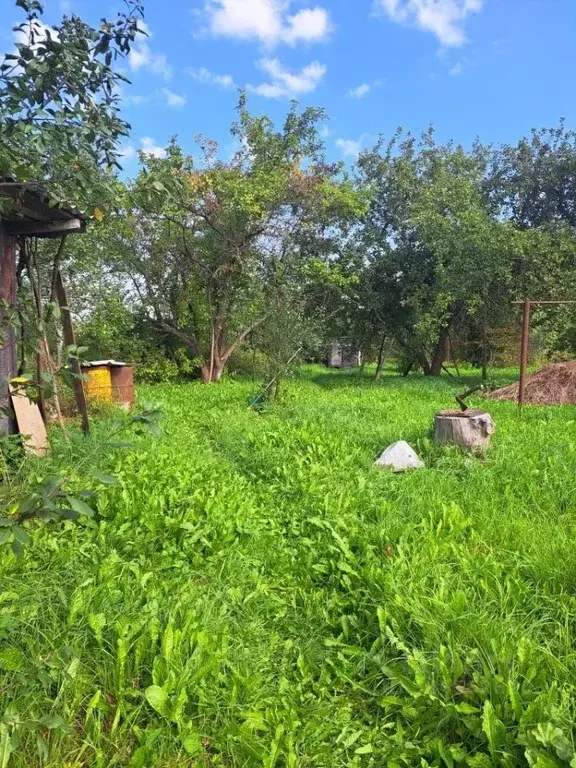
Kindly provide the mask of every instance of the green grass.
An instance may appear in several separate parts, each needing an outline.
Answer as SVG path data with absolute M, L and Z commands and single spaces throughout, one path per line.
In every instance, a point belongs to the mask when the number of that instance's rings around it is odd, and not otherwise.
M 526 408 L 521 420 L 513 403 L 489 402 L 498 430 L 485 460 L 433 446 L 429 434 L 434 412 L 452 405 L 459 382 L 387 375 L 378 386 L 354 373 L 306 367 L 284 386 L 284 400 L 260 414 L 247 406 L 258 385 L 245 381 L 142 388 L 138 396 L 164 404 L 164 436 L 140 440 L 136 449 L 111 456 L 106 467 L 122 484 L 100 490 L 96 528 L 66 523 L 33 529 L 33 541 L 21 561 L 3 554 L 0 581 L 0 766 L 53 767 L 306 766 L 559 766 L 576 765 L 574 741 L 576 661 L 576 407 Z M 374 459 L 390 442 L 406 438 L 426 461 L 427 469 L 401 476 L 373 468 Z M 42 472 L 66 465 L 71 449 L 60 445 Z

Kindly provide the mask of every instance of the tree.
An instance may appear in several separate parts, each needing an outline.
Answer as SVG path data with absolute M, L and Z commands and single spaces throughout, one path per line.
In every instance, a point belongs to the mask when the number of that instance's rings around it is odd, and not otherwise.
M 367 277 L 381 298 L 381 313 L 390 332 L 405 353 L 408 365 L 416 363 L 429 375 L 439 375 L 447 357 L 451 332 L 471 324 L 485 329 L 489 320 L 495 325 L 510 313 L 510 301 L 537 286 L 553 285 L 566 268 L 572 248 L 571 237 L 563 226 L 545 230 L 527 229 L 512 220 L 507 220 L 494 208 L 494 196 L 486 194 L 490 152 L 477 143 L 470 153 L 453 144 L 442 146 L 436 143 L 432 130 L 417 142 L 410 134 L 399 143 L 399 133 L 382 153 L 380 146 L 360 159 L 362 178 L 373 189 L 373 202 L 362 232 L 362 239 L 370 264 Z
M 502 145 L 491 153 L 485 185 L 486 194 L 498 214 L 513 222 L 522 228 L 544 228 L 556 225 L 576 226 L 576 132 L 567 129 L 562 120 L 557 127 L 533 130 L 530 137 L 523 138 L 515 145 Z
M 6 55 L 0 69 L 0 175 L 8 174 L 20 181 L 36 180 L 48 184 L 54 200 L 63 202 L 71 199 L 85 205 L 101 203 L 110 174 L 100 172 L 118 167 L 118 141 L 128 134 L 130 126 L 120 116 L 119 84 L 126 80 L 115 67 L 117 60 L 127 55 L 137 35 L 144 33 L 138 28 L 144 12 L 140 0 L 125 0 L 125 10 L 113 21 L 103 19 L 96 29 L 76 15 L 65 16 L 57 26 L 49 27 L 42 22 L 43 4 L 40 0 L 16 0 L 16 6 L 25 12 L 25 20 L 14 29 L 17 41 L 15 51 Z
M 200 367 L 202 379 L 207 383 L 219 380 L 230 357 L 251 333 L 268 321 L 282 304 L 281 295 L 289 281 L 304 274 L 303 264 L 328 261 L 334 246 L 334 227 L 360 209 L 360 200 L 352 183 L 343 176 L 341 166 L 325 163 L 316 124 L 324 114 L 315 108 L 299 112 L 293 104 L 280 131 L 267 118 L 250 116 L 243 96 L 238 107 L 239 116 L 231 131 L 240 148 L 228 163 L 218 158 L 216 143 L 199 139 L 203 157 L 198 165 L 183 153 L 175 140 L 170 145 L 165 159 L 141 155 L 143 167 L 135 183 L 128 189 L 120 218 L 124 226 L 117 228 L 124 256 L 117 267 L 131 279 L 137 296 L 161 329 L 184 343 Z

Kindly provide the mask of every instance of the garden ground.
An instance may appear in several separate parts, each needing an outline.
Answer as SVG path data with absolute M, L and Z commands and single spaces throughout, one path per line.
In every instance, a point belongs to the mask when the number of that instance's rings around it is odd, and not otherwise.
M 483 460 L 432 445 L 429 434 L 435 411 L 451 406 L 464 385 L 449 379 L 398 378 L 390 372 L 378 385 L 358 374 L 305 366 L 284 386 L 282 402 L 258 412 L 248 406 L 258 386 L 249 381 L 142 388 L 138 398 L 162 403 L 165 413 L 163 436 L 140 439 L 135 449 L 113 452 L 98 465 L 121 482 L 99 491 L 97 525 L 62 524 L 30 530 L 33 541 L 19 561 L 6 554 L 0 568 L 0 766 L 99 766 L 268 766 L 555 766 L 576 765 L 573 737 L 576 670 L 576 407 L 527 407 L 520 419 L 514 403 L 488 402 L 497 427 L 492 449 Z M 428 467 L 405 476 L 374 469 L 374 460 L 389 443 L 404 438 L 416 448 Z M 35 471 L 50 472 L 70 464 L 73 448 L 62 445 Z

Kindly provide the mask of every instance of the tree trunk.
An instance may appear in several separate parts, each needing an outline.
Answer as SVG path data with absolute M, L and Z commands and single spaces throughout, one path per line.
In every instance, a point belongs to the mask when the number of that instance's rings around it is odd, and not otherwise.
M 441 331 L 431 364 L 427 375 L 434 376 L 440 376 L 443 366 L 448 354 L 449 342 L 449 326 L 445 326 Z
M 203 383 L 208 384 L 220 381 L 224 370 L 224 365 L 220 359 L 219 356 L 215 355 L 211 365 L 210 361 L 204 363 L 201 369 L 201 378 Z
M 378 383 L 381 379 L 382 371 L 384 364 L 384 348 L 387 336 L 386 334 L 383 334 L 382 341 L 379 350 L 375 379 Z
M 17 375 L 17 350 L 16 335 L 13 323 L 13 313 L 15 309 L 17 288 L 16 251 L 16 243 L 14 238 L 5 234 L 0 220 L 0 357 L 0 432 L 12 433 L 16 431 L 15 424 L 9 415 L 10 407 L 9 381 Z
M 481 410 L 470 410 L 464 411 L 448 410 L 436 413 L 434 425 L 434 435 L 436 443 L 442 445 L 456 445 L 466 450 L 482 451 L 489 447 L 492 435 L 496 429 L 490 414 Z
M 408 376 L 412 369 L 414 365 L 414 361 L 409 361 L 405 366 L 402 372 L 402 377 L 404 378 L 408 377 Z
M 482 371 L 482 381 L 486 383 L 488 376 L 488 331 L 486 321 L 484 319 L 483 328 L 482 351 L 482 363 L 481 367 Z

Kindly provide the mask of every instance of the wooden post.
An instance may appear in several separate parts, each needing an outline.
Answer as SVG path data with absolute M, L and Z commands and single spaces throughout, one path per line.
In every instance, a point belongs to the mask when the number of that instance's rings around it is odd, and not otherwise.
M 15 330 L 13 324 L 13 315 L 16 308 L 17 283 L 16 264 L 16 240 L 6 232 L 0 219 L 0 409 L 0 432 L 10 433 L 15 432 L 15 424 L 9 416 L 10 402 L 9 381 L 17 375 L 17 346 Z
M 518 398 L 518 404 L 521 409 L 524 404 L 525 398 L 525 392 L 526 372 L 528 360 L 528 353 L 530 330 L 531 301 L 525 298 L 523 305 L 523 312 L 522 335 L 521 348 L 520 371 L 519 391 Z
M 57 298 L 61 311 L 64 339 L 67 346 L 75 346 L 75 339 L 71 316 L 65 289 L 60 271 L 57 271 L 55 279 L 55 286 Z M 72 364 L 72 368 L 74 375 L 74 389 L 77 407 L 82 419 L 82 430 L 86 436 L 89 432 L 89 424 L 87 404 L 84 389 L 82 378 L 82 373 L 80 364 L 76 358 Z

